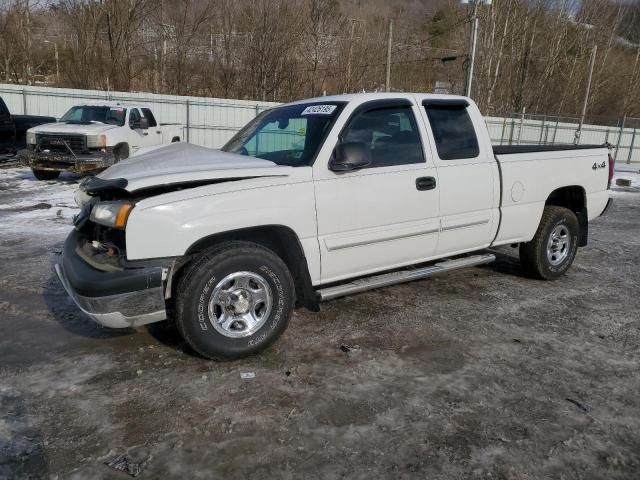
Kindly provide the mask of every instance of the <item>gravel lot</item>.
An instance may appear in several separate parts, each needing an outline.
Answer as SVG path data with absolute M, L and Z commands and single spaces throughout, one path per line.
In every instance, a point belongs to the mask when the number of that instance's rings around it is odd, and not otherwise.
M 632 188 L 614 188 L 612 210 L 590 226 L 590 246 L 580 250 L 570 274 L 553 284 L 522 278 L 514 249 L 501 249 L 497 263 L 325 303 L 319 315 L 299 309 L 282 339 L 265 354 L 233 363 L 209 363 L 190 352 L 170 325 L 160 324 L 129 331 L 108 331 L 89 322 L 68 299 L 53 272 L 74 210 L 73 194 L 78 178 L 64 175 L 60 181 L 36 182 L 27 169 L 0 168 L 0 403 L 0 478 L 130 478 L 104 463 L 122 455 L 120 466 L 142 470 L 140 478 L 349 478 L 638 479 L 640 469 L 640 174 L 618 172 L 618 176 L 635 180 Z M 242 372 L 255 372 L 255 379 L 241 379 Z

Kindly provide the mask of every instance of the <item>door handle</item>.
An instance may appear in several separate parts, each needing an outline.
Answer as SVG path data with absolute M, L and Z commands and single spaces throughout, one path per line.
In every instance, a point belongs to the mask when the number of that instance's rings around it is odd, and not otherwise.
M 436 187 L 436 179 L 433 177 L 418 177 L 415 182 L 417 190 L 422 191 L 435 189 Z

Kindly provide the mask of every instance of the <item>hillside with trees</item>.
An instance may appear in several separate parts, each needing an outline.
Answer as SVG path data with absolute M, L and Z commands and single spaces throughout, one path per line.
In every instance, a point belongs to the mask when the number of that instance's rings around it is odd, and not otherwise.
M 72 0 L 6 0 L 0 4 L 0 81 L 7 83 L 280 101 L 336 93 L 384 89 L 389 21 L 393 21 L 391 68 L 391 86 L 393 90 L 463 92 L 468 59 L 471 6 L 444 0 Z M 487 115 L 521 111 L 569 115 L 580 112 L 587 80 L 591 53 L 597 44 L 589 114 L 615 117 L 640 116 L 640 3 L 609 0 L 494 0 L 492 6 L 479 6 L 480 26 L 472 96 Z

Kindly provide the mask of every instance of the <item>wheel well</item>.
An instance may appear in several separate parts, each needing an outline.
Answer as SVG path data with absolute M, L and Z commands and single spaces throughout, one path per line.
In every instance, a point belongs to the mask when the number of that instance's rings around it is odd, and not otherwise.
M 271 250 L 283 260 L 289 269 L 295 282 L 297 299 L 297 304 L 313 311 L 319 311 L 319 300 L 312 285 L 306 258 L 298 237 L 291 228 L 280 225 L 270 225 L 268 226 L 253 227 L 215 234 L 202 238 L 189 247 L 184 256 L 188 258 L 196 256 L 197 254 L 218 244 L 229 241 L 246 241 L 261 245 Z M 174 275 L 173 285 L 177 285 L 177 278 L 187 263 L 186 261 Z
M 580 228 L 578 242 L 578 246 L 586 246 L 588 241 L 588 220 L 586 200 L 586 194 L 584 188 L 580 186 L 566 186 L 553 191 L 546 200 L 545 205 L 551 205 L 563 207 L 572 211 L 576 214 Z
M 176 136 L 172 138 L 171 143 L 180 142 L 180 137 L 178 136 Z
M 121 142 L 123 143 L 119 143 L 114 146 L 113 151 L 115 152 L 119 150 L 126 149 L 126 150 L 129 154 L 129 144 L 125 142 Z

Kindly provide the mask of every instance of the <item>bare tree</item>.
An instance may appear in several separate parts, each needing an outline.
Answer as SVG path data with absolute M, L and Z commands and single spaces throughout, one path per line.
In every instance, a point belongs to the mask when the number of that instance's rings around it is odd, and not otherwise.
M 318 94 L 381 89 L 385 78 L 387 26 L 390 19 L 394 21 L 391 67 L 392 89 L 431 91 L 440 80 L 454 93 L 461 93 L 467 57 L 470 9 L 453 0 L 142 0 L 6 0 L 0 4 L 0 78 L 5 82 L 28 84 L 36 81 L 63 86 L 283 101 Z M 565 114 L 577 114 L 583 99 L 591 49 L 597 43 L 598 55 L 588 113 L 615 116 L 622 114 L 640 116 L 640 55 L 640 5 L 636 2 L 613 0 L 494 0 L 493 5 L 480 7 L 480 30 L 474 84 L 474 98 L 485 112 L 496 114 L 518 111 Z

